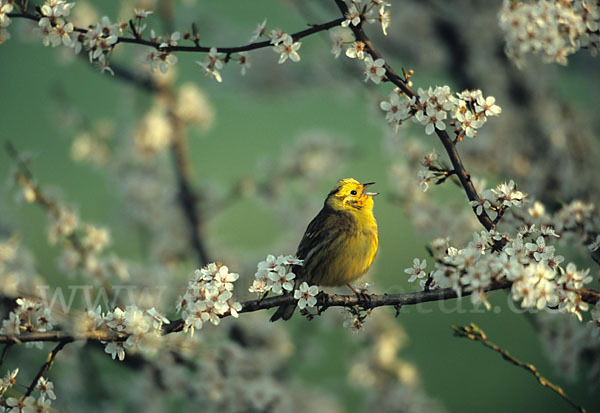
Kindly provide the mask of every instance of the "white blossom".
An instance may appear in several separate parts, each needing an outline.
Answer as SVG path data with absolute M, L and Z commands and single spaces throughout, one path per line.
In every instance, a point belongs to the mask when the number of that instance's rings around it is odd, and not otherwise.
M 427 273 L 424 271 L 426 267 L 426 260 L 421 261 L 416 257 L 413 261 L 413 266 L 405 269 L 404 272 L 410 275 L 408 282 L 412 282 L 418 279 L 426 277 Z
M 595 239 L 592 243 L 588 244 L 588 249 L 592 252 L 598 251 L 600 248 L 600 235 L 597 235 Z
M 206 56 L 205 62 L 199 61 L 195 62 L 204 69 L 205 76 L 213 77 L 217 82 L 221 83 L 222 79 L 221 75 L 219 71 L 223 67 L 223 63 L 220 56 L 215 47 L 212 47 L 209 52 Z
M 317 302 L 316 296 L 318 295 L 319 291 L 318 286 L 314 285 L 310 286 L 305 282 L 303 282 L 298 289 L 294 291 L 294 298 L 298 300 L 298 304 L 297 304 L 300 309 L 311 308 L 315 306 Z
M 262 23 L 259 23 L 256 27 L 250 39 L 249 38 L 249 43 L 253 43 L 261 37 L 265 35 L 265 26 L 266 28 L 267 19 L 265 18 Z
M 244 77 L 248 70 L 251 66 L 250 60 L 247 52 L 240 52 L 238 55 L 238 59 L 240 64 L 241 70 L 240 68 L 241 73 L 242 77 L 243 75 Z
M 391 22 L 390 11 L 385 9 L 385 4 L 382 4 L 379 10 L 378 19 L 381 25 L 382 30 L 383 34 L 387 36 L 387 29 L 389 26 Z
M 8 16 L 8 14 L 12 12 L 14 7 L 12 3 L 8 2 L 5 0 L 0 0 L 0 28 L 4 28 L 9 26 L 11 22 L 11 20 Z
M 273 46 L 273 50 L 281 55 L 278 62 L 280 64 L 284 63 L 288 59 L 294 62 L 300 61 L 300 56 L 297 52 L 301 46 L 302 42 L 294 42 L 291 36 L 287 36 L 282 42 L 277 43 L 277 45 Z
M 44 377 L 40 377 L 36 385 L 35 390 L 40 392 L 44 397 L 48 397 L 49 399 L 56 400 L 56 396 L 53 390 L 54 386 L 52 382 Z
M 444 111 L 438 111 L 432 107 L 428 106 L 426 110 L 426 114 L 419 110 L 415 116 L 416 120 L 426 127 L 425 130 L 426 134 L 429 135 L 433 133 L 436 129 L 441 130 L 445 130 L 446 126 L 443 119 L 446 119 L 447 113 Z
M 496 202 L 508 207 L 515 206 L 521 206 L 524 199 L 526 195 L 516 189 L 516 186 L 513 180 L 511 180 L 507 183 L 505 182 L 499 185 L 494 189 L 491 190 L 492 194 L 494 194 L 496 198 Z
M 176 46 L 181 36 L 179 32 L 174 32 L 163 40 L 163 41 L 159 46 L 159 48 L 166 48 Z
M 380 58 L 373 60 L 371 56 L 369 55 L 363 59 L 365 66 L 364 72 L 365 74 L 365 82 L 369 80 L 373 81 L 374 83 L 379 84 L 383 78 L 387 70 L 384 68 L 385 62 L 384 60 Z
M 360 13 L 357 7 L 353 2 L 348 8 L 348 10 L 345 15 L 345 19 L 341 24 L 342 27 L 348 27 L 350 24 L 354 26 L 358 26 L 361 21 Z
M 109 342 L 105 347 L 105 352 L 111 355 L 111 356 L 113 360 L 117 358 L 120 360 L 118 361 L 123 361 L 125 357 L 124 343 L 122 342 L 112 341 L 114 342 Z
M 263 294 L 271 290 L 278 294 L 287 291 L 292 291 L 294 286 L 293 280 L 295 279 L 295 275 L 292 270 L 294 265 L 302 265 L 302 261 L 294 256 L 290 255 L 285 256 L 281 255 L 277 257 L 268 254 L 266 260 L 259 262 L 257 266 L 254 283 L 250 286 L 249 291 L 254 293 Z
M 360 41 L 356 41 L 346 49 L 345 53 L 347 57 L 352 58 L 352 59 L 357 58 L 361 60 L 364 59 L 366 51 L 366 46 L 364 42 Z
M 285 32 L 280 29 L 272 29 L 268 34 L 268 36 L 272 45 L 276 46 L 282 43 L 289 38 L 292 38 L 289 34 Z
M 567 288 L 572 289 L 578 289 L 583 288 L 584 284 L 590 283 L 592 281 L 592 277 L 589 273 L 590 269 L 582 270 L 577 270 L 575 263 L 569 263 L 563 270 L 561 267 L 561 274 L 557 281 L 560 284 L 564 284 Z
M 331 52 L 337 60 L 345 43 L 344 38 L 341 34 L 336 31 L 330 31 L 329 34 L 332 42 Z
M 177 309 L 182 312 L 182 318 L 185 320 L 184 331 L 190 331 L 193 336 L 195 329 L 200 329 L 206 321 L 215 325 L 219 325 L 221 317 L 227 313 L 236 316 L 241 309 L 241 305 L 232 299 L 233 283 L 239 278 L 239 274 L 230 272 L 227 266 L 211 263 L 201 269 L 195 271 L 194 276 L 188 283 L 187 289 L 184 295 L 180 297 L 177 303 Z

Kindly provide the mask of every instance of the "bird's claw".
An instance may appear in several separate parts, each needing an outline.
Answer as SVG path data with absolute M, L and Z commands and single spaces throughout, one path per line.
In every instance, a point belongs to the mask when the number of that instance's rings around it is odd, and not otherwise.
M 366 308 L 370 305 L 371 301 L 371 297 L 367 292 L 363 291 L 358 291 L 354 288 L 348 283 L 347 285 L 353 292 L 356 296 L 360 304 L 364 303 L 363 307 Z

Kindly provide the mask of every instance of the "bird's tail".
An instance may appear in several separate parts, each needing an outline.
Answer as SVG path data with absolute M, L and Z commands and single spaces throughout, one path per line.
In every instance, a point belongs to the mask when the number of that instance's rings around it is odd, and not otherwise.
M 296 303 L 294 302 L 293 304 L 289 304 L 281 305 L 276 311 L 270 319 L 271 323 L 272 322 L 276 321 L 280 319 L 286 320 L 289 320 L 292 316 L 294 312 L 296 307 Z
M 282 319 L 287 321 L 291 318 L 294 312 L 297 305 L 296 300 L 290 304 L 286 304 L 279 306 L 276 311 L 270 319 L 271 322 L 278 321 L 276 320 Z M 304 268 L 300 266 L 294 266 L 293 269 L 296 276 L 294 283 L 294 289 L 287 294 L 292 296 L 294 292 L 299 286 L 304 279 L 303 272 Z

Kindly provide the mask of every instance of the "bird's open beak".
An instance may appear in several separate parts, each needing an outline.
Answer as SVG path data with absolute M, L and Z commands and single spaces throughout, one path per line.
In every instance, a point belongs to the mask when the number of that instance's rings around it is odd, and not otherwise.
M 362 193 L 364 195 L 373 197 L 379 194 L 378 192 L 365 192 L 366 188 L 371 185 L 375 184 L 375 182 L 370 182 L 362 184 L 363 188 Z

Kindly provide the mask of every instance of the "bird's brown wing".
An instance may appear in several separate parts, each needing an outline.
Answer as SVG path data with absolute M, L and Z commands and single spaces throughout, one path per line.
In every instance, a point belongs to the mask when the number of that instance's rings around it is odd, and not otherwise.
M 323 226 L 326 215 L 325 209 L 322 209 L 317 215 L 309 224 L 301 240 L 297 250 L 296 255 L 298 258 L 304 260 L 310 253 L 323 239 Z M 280 306 L 270 319 L 270 321 L 275 321 L 279 319 L 288 320 L 293 314 L 296 307 L 296 303 L 285 305 Z M 296 275 L 294 290 L 304 281 L 306 281 L 306 277 L 303 264 L 293 267 L 293 271 Z
M 324 223 L 327 216 L 327 212 L 324 207 L 309 224 L 299 244 L 296 254 L 297 258 L 304 260 L 310 252 L 315 247 L 325 238 L 324 229 Z
M 323 242 L 324 240 L 329 238 L 324 225 L 328 214 L 328 213 L 324 207 L 308 225 L 297 249 L 296 256 L 300 259 L 305 261 L 303 266 L 296 266 L 295 270 L 297 281 L 304 281 L 306 280 L 304 268 L 305 268 L 307 261 L 311 259 L 315 252 L 314 249 L 319 247 Z

